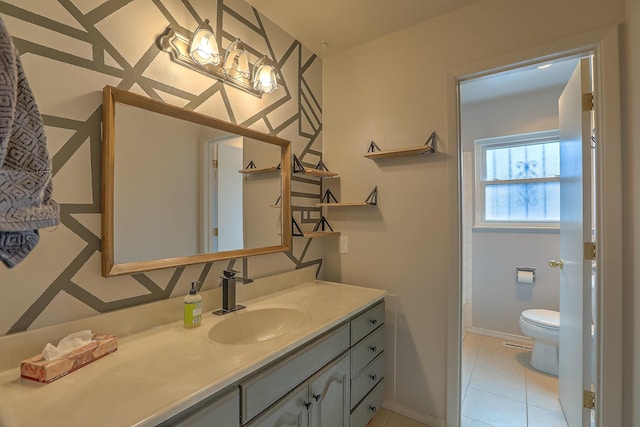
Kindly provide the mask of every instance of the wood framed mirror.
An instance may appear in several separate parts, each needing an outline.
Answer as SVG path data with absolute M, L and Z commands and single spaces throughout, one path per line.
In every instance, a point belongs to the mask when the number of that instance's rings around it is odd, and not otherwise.
M 106 277 L 256 255 L 288 251 L 291 247 L 291 214 L 290 199 L 291 165 L 290 141 L 243 127 L 107 85 L 103 90 L 102 193 L 102 275 Z

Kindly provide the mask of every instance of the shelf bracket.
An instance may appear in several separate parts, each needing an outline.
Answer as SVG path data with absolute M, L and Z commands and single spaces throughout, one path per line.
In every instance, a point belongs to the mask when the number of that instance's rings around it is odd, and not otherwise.
M 330 172 L 326 166 L 321 159 L 317 165 L 316 165 L 315 169 L 318 170 L 329 172 Z
M 293 173 L 303 173 L 305 172 L 305 168 L 304 167 L 296 155 L 294 153 L 293 160 Z
M 280 207 L 280 204 L 282 197 L 283 196 L 279 195 L 273 206 L 276 207 Z
M 256 166 L 252 159 L 249 164 L 245 167 L 245 170 L 256 169 Z
M 333 194 L 330 189 L 327 189 L 324 195 L 321 200 L 321 203 L 338 203 L 338 201 Z
M 304 234 L 297 223 L 295 219 L 295 218 L 292 217 L 292 235 L 298 237 L 304 237 Z
M 365 201 L 367 204 L 372 205 L 377 205 L 378 199 L 378 190 L 376 185 L 374 188 L 368 196 Z
M 328 227 L 332 232 L 334 231 L 324 216 L 323 217 L 322 215 L 320 220 L 316 225 L 313 231 L 316 232 L 321 228 L 320 232 L 321 231 L 326 231 L 326 228 L 324 227 Z
M 373 141 L 371 141 L 367 152 L 370 153 L 378 151 L 382 151 L 380 147 Z
M 436 134 L 436 133 L 434 130 L 428 138 L 424 145 L 428 146 L 429 147 L 429 151 L 426 153 L 431 153 L 435 152 Z

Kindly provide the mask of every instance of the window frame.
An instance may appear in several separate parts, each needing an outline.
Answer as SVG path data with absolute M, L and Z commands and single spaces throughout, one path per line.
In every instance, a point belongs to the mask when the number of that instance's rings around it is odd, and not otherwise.
M 554 177 L 499 180 L 486 180 L 485 168 L 486 170 L 485 155 L 487 149 L 498 147 L 502 148 L 536 144 L 548 142 L 560 142 L 559 130 L 553 128 L 552 130 L 540 131 L 496 137 L 478 139 L 474 140 L 473 152 L 474 160 L 474 197 L 475 201 L 474 228 L 519 228 L 548 229 L 557 230 L 560 225 L 559 221 L 486 221 L 486 189 L 487 183 L 505 182 L 511 184 L 521 182 L 560 182 L 560 176 Z

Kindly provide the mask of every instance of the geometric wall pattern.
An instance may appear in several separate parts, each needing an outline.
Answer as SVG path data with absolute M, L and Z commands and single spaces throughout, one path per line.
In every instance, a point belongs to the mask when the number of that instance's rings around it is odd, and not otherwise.
M 30 84 L 44 120 L 54 172 L 53 198 L 61 205 L 61 225 L 55 229 L 42 231 L 40 243 L 27 259 L 13 269 L 0 268 L 0 336 L 184 294 L 192 280 L 201 280 L 203 289 L 218 286 L 221 270 L 231 265 L 256 278 L 314 264 L 320 272 L 323 252 L 321 239 L 294 238 L 292 251 L 285 253 L 155 271 L 105 279 L 100 276 L 100 188 L 101 90 L 107 84 L 293 141 L 292 150 L 305 166 L 316 166 L 322 155 L 321 60 L 242 0 L 0 0 L 0 13 L 20 54 Z M 156 39 L 168 25 L 191 31 L 207 17 L 216 29 L 219 45 L 225 47 L 239 36 L 246 45 L 252 64 L 262 52 L 277 62 L 282 80 L 277 92 L 258 98 L 171 62 L 168 55 L 157 46 Z M 293 218 L 303 227 L 319 220 L 319 208 L 313 206 L 318 200 L 321 190 L 319 180 L 295 176 L 292 183 Z

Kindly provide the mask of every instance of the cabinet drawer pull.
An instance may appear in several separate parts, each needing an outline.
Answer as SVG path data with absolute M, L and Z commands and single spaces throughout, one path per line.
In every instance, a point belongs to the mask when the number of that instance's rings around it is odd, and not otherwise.
M 309 410 L 312 405 L 312 402 L 304 402 L 304 405 L 307 410 Z
M 377 411 L 377 407 L 372 405 L 368 407 L 370 408 L 369 409 L 374 413 Z
M 375 382 L 377 378 L 378 377 L 374 374 L 372 374 L 371 376 L 370 374 L 370 379 Z
M 371 351 L 375 353 L 376 351 L 377 353 L 377 347 L 375 346 L 371 346 L 369 347 Z
M 315 400 L 317 402 L 320 400 L 321 396 L 321 394 L 313 394 L 312 396 Z
M 371 319 L 370 321 L 371 325 L 375 326 L 378 322 L 377 319 Z

